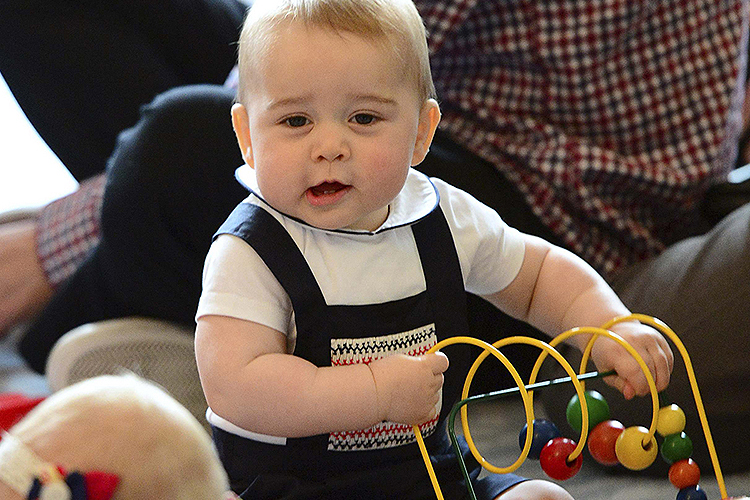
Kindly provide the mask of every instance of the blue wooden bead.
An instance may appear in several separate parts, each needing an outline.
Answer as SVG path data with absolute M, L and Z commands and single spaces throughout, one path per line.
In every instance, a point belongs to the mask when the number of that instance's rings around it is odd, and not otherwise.
M 539 459 L 541 451 L 548 442 L 553 439 L 561 436 L 561 433 L 556 425 L 552 422 L 546 419 L 535 419 L 533 422 L 533 429 L 532 442 L 528 457 L 535 460 Z M 522 451 L 525 443 L 527 430 L 527 426 L 525 423 L 519 435 L 519 445 Z
M 707 500 L 707 496 L 704 490 L 700 488 L 701 487 L 697 485 L 689 487 L 680 490 L 675 500 Z

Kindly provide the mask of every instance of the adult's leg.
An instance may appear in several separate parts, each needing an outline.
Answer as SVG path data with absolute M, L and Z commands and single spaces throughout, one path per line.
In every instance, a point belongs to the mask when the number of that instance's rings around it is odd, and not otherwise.
M 5 0 L 0 3 L 0 70 L 20 105 L 40 134 L 76 178 L 80 180 L 102 171 L 114 147 L 118 133 L 136 123 L 140 106 L 149 102 L 159 93 L 177 86 L 190 83 L 222 83 L 235 61 L 235 45 L 245 8 L 236 0 L 115 0 L 111 1 Z
M 666 322 L 683 341 L 692 360 L 713 435 L 724 472 L 748 470 L 750 464 L 741 444 L 750 441 L 750 427 L 746 424 L 750 419 L 750 322 L 747 317 L 750 297 L 750 203 L 731 213 L 706 234 L 676 243 L 658 257 L 626 269 L 614 278 L 612 286 L 632 311 L 654 316 Z M 676 362 L 670 385 L 665 392 L 666 399 L 679 405 L 687 415 L 686 433 L 694 443 L 694 458 L 704 470 L 710 470 L 710 460 L 686 373 L 679 354 L 675 349 Z M 628 401 L 602 383 L 586 384 L 607 395 L 613 418 L 620 419 L 626 425 L 650 425 L 651 409 L 649 400 L 644 398 Z M 544 394 L 554 419 L 564 422 L 564 398 Z M 666 472 L 666 464 L 657 459 L 657 465 L 648 470 L 660 474 Z
M 201 287 L 202 266 L 213 233 L 247 192 L 233 179 L 233 171 L 242 161 L 231 126 L 230 111 L 234 93 L 220 86 L 203 85 L 178 88 L 162 94 L 143 110 L 141 119 L 135 127 L 122 133 L 108 167 L 102 214 L 102 240 L 86 260 L 56 294 L 48 306 L 31 326 L 20 344 L 20 351 L 34 369 L 43 371 L 48 353 L 58 338 L 71 329 L 84 323 L 133 315 L 147 316 L 192 325 Z
M 750 301 L 750 204 L 735 210 L 704 235 L 687 239 L 672 246 L 658 257 L 627 270 L 614 280 L 613 287 L 631 310 L 653 315 L 663 320 L 681 337 L 692 360 L 722 464 L 726 471 L 749 470 L 750 464 L 746 454 L 738 444 L 750 441 L 750 385 L 750 323 L 748 316 Z M 668 399 L 677 403 L 686 411 L 688 422 L 686 431 L 695 444 L 697 461 L 708 470 L 710 462 L 684 367 L 678 362 L 666 395 Z M 618 413 L 623 405 L 619 399 L 613 410 Z

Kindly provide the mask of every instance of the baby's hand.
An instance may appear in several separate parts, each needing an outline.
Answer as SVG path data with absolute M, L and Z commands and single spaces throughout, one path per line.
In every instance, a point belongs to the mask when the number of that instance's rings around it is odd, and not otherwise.
M 611 330 L 626 340 L 641 356 L 648 367 L 654 379 L 658 391 L 664 390 L 668 386 L 673 366 L 674 356 L 665 338 L 657 331 L 649 326 L 636 322 L 623 322 L 613 326 Z M 595 343 L 592 353 L 592 359 L 600 371 L 616 370 L 617 375 L 604 379 L 607 383 L 620 390 L 626 399 L 632 399 L 635 395 L 643 396 L 649 393 L 649 387 L 645 376 L 639 364 L 627 350 L 613 340 L 600 337 Z
M 443 373 L 449 367 L 448 359 L 442 352 L 420 356 L 394 355 L 374 361 L 369 365 L 376 385 L 379 412 L 385 420 L 412 425 L 419 425 L 435 417 L 439 411 L 437 407 L 443 382 Z

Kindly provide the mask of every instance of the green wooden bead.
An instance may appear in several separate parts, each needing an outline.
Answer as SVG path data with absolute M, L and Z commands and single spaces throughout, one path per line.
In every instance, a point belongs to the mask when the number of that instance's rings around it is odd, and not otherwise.
M 691 440 L 683 431 L 678 434 L 673 434 L 665 437 L 661 447 L 661 453 L 662 457 L 668 464 L 672 464 L 676 462 L 690 458 L 693 452 L 693 445 Z
M 592 390 L 584 391 L 589 415 L 588 430 L 590 431 L 600 423 L 610 419 L 610 410 L 608 404 L 604 398 L 599 392 Z M 580 432 L 582 425 L 582 415 L 580 401 L 576 393 L 569 402 L 566 411 L 566 417 L 568 422 L 576 432 Z

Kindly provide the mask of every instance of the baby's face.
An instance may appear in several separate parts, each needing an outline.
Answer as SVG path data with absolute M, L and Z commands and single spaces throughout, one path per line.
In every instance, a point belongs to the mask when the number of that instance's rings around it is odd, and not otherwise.
M 243 151 L 246 161 L 255 168 L 261 195 L 278 210 L 320 228 L 374 230 L 384 222 L 388 213 L 388 205 L 403 187 L 409 166 L 420 162 L 426 151 L 417 146 L 422 132 L 429 129 L 429 109 L 437 113 L 437 104 L 431 100 L 425 103 L 419 98 L 416 86 L 404 73 L 402 66 L 392 51 L 358 36 L 290 23 L 280 28 L 263 61 L 256 65 L 257 71 L 250 77 L 245 101 L 250 146 Z M 236 106 L 234 113 L 244 113 L 245 109 Z

